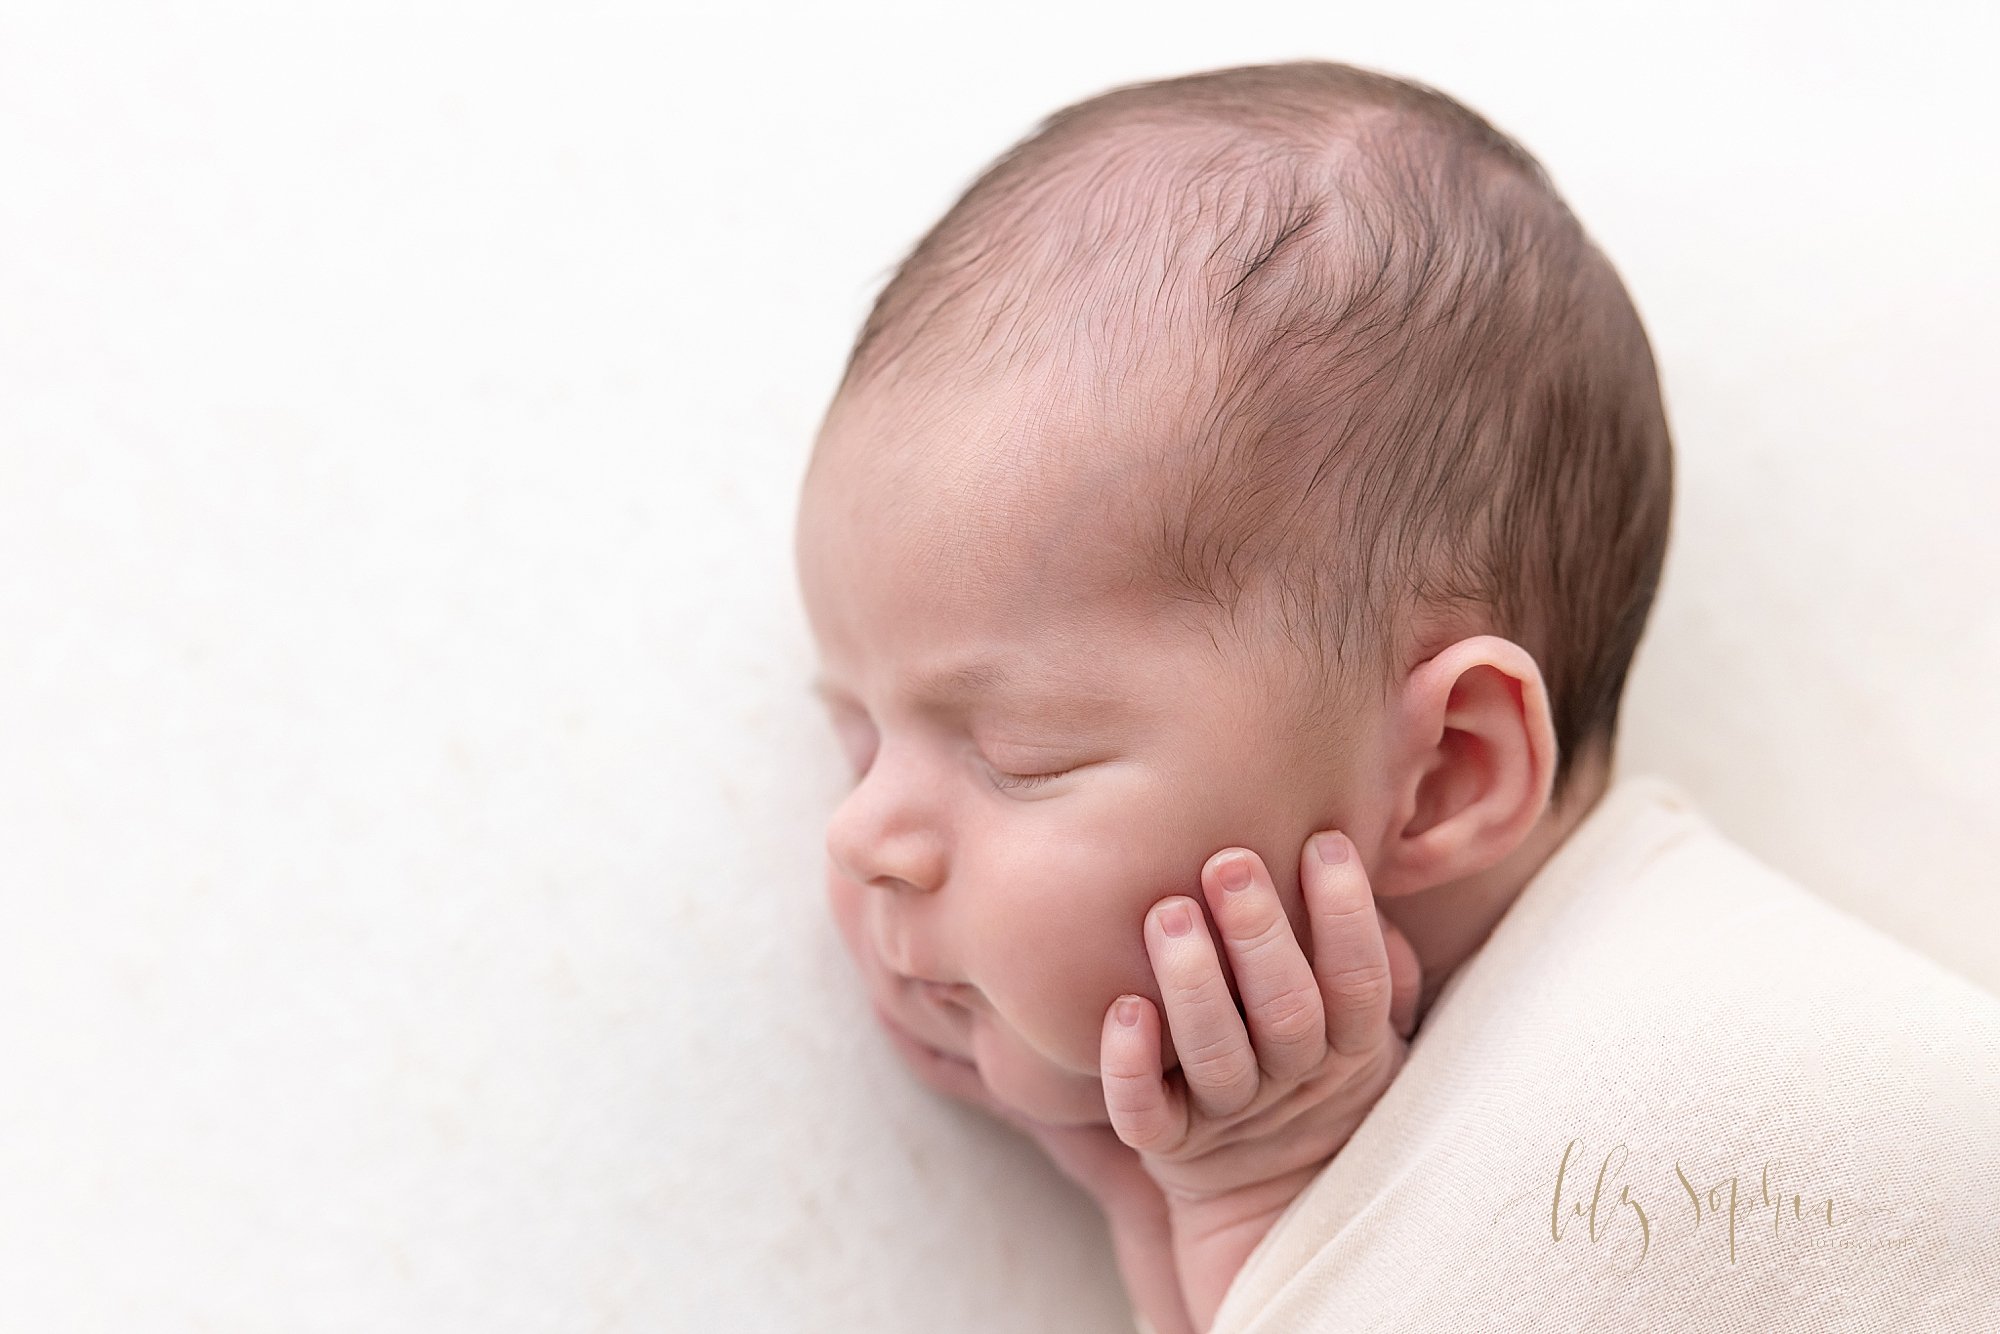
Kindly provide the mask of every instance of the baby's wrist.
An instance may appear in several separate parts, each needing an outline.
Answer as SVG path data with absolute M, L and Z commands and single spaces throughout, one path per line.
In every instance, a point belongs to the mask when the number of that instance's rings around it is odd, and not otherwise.
M 1308 1170 L 1225 1193 L 1194 1199 L 1165 1196 L 1172 1256 L 1185 1307 L 1195 1330 L 1206 1330 L 1245 1262 L 1314 1174 Z
M 1156 1229 L 1164 1233 L 1169 1228 L 1172 1215 L 1170 1204 L 1158 1185 L 1147 1176 L 1100 1187 L 1093 1197 L 1109 1223 L 1128 1225 L 1135 1229 Z
M 1123 1286 L 1130 1303 L 1152 1334 L 1196 1334 L 1197 1328 L 1188 1310 L 1182 1279 L 1177 1267 L 1170 1225 L 1162 1204 L 1157 1212 L 1145 1201 L 1126 1201 L 1120 1212 L 1105 1211 Z

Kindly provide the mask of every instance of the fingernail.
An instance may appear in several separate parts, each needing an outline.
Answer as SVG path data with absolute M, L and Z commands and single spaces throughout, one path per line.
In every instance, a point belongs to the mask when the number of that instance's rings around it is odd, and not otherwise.
M 1139 1007 L 1137 1001 L 1129 997 L 1124 997 L 1117 1002 L 1114 1008 L 1116 1022 L 1122 1026 L 1135 1026 L 1139 1018 Z
M 1315 836 L 1315 850 L 1322 863 L 1331 865 L 1343 863 L 1349 859 L 1349 845 L 1344 836 L 1338 833 L 1323 833 Z
M 1217 871 L 1217 879 L 1225 891 L 1230 892 L 1240 891 L 1248 887 L 1252 880 L 1252 871 L 1249 856 L 1240 854 L 1223 861 Z
M 1159 910 L 1158 918 L 1163 932 L 1170 937 L 1181 937 L 1190 934 L 1193 925 L 1191 916 L 1185 903 L 1176 901 Z

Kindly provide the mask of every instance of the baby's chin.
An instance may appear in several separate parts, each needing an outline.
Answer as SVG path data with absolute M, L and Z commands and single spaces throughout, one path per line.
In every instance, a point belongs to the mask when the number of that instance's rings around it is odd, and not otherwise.
M 1083 1071 L 1069 1068 L 1021 1044 L 1018 1038 L 1003 1038 L 988 1027 L 975 1032 L 972 1046 L 975 1066 L 989 1093 L 997 1100 L 1031 1119 L 1055 1126 L 1102 1125 L 1110 1123 L 1103 1096 L 1101 1075 L 1095 1070 Z
M 1050 1126 L 1109 1125 L 1100 1073 L 1096 1068 L 1080 1069 L 1055 1059 L 988 1010 L 969 1024 L 967 1055 L 961 1055 L 933 1046 L 900 1024 L 883 1004 L 874 1005 L 877 1020 L 907 1064 L 933 1091 L 991 1111 L 995 1106 Z

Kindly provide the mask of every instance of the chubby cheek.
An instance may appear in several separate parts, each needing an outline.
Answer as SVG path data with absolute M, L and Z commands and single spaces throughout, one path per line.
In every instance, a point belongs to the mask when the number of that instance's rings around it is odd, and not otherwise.
M 974 1032 L 974 1066 L 944 1060 L 915 1045 L 884 1024 L 884 1035 L 916 1077 L 934 1092 L 989 1109 L 996 1102 L 1051 1124 L 1098 1124 L 1106 1121 L 1100 1080 L 1095 1074 L 1095 1034 L 1088 1047 L 1087 1074 L 1053 1067 L 1048 1056 L 1051 1033 L 1057 1048 L 1065 1047 L 1061 1023 L 1047 1020 L 1075 1009 L 1065 1000 L 1031 996 L 1025 1008 L 1018 1001 L 1022 988 L 1012 984 L 987 989 L 987 1002 L 999 1024 L 982 1026 Z M 868 992 L 881 998 L 895 991 L 890 975 L 874 954 L 865 929 L 865 889 L 828 866 L 825 885 L 827 905 Z
M 1122 849 L 1098 832 L 1045 841 L 1024 849 L 995 873 L 1010 890 L 1004 895 L 981 896 L 973 938 L 988 943 L 980 961 L 991 1003 L 1006 1014 L 1024 1039 L 1049 1060 L 1072 1071 L 1096 1074 L 1105 1012 L 1120 994 L 1134 993 L 1159 1001 L 1160 993 L 1145 946 L 1144 915 L 1158 899 L 1177 892 L 1199 896 L 1199 860 L 1191 871 L 1152 864 L 1139 849 Z

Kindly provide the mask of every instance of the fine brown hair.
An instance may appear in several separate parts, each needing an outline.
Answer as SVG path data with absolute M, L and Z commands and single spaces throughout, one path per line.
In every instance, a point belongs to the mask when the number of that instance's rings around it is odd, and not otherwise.
M 1559 804 L 1580 752 L 1612 746 L 1626 678 L 1653 602 L 1667 546 L 1673 487 L 1672 447 L 1651 346 L 1622 282 L 1531 155 L 1474 111 L 1421 83 L 1330 61 L 1230 68 L 1118 87 L 1055 112 L 984 171 L 900 263 L 875 302 L 848 360 L 839 395 L 886 379 L 933 382 L 1085 366 L 1063 389 L 1147 422 L 1160 467 L 1131 500 L 1135 584 L 1218 612 L 1240 638 L 1248 625 L 1278 631 L 1303 669 L 1310 726 L 1336 726 L 1347 701 L 1465 633 L 1501 634 L 1533 654 L 1548 689 L 1559 755 L 1552 797 Z

